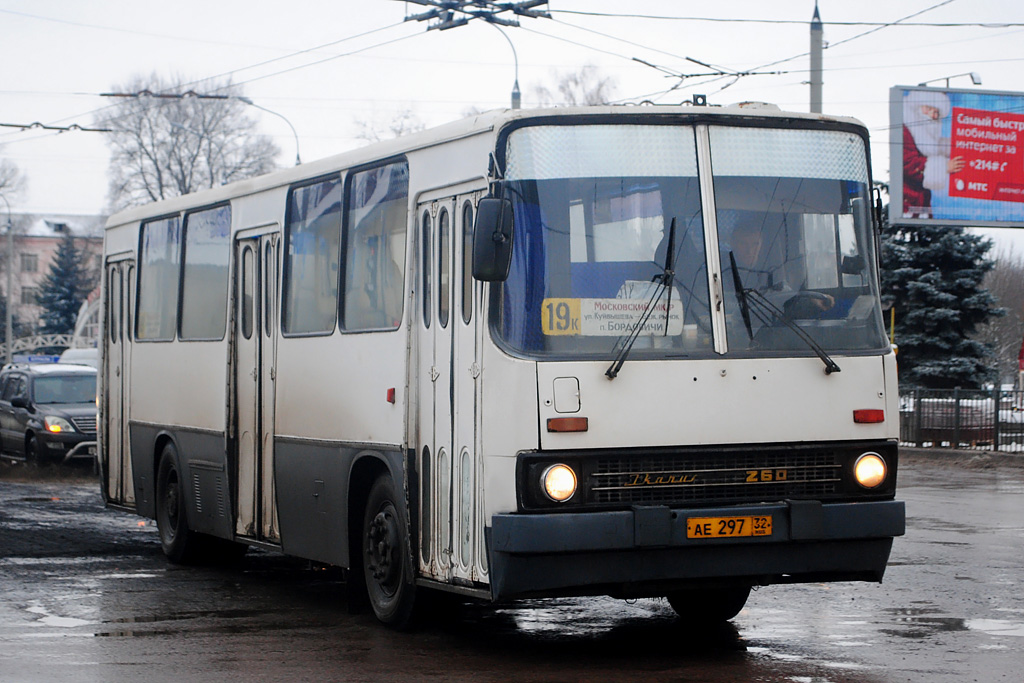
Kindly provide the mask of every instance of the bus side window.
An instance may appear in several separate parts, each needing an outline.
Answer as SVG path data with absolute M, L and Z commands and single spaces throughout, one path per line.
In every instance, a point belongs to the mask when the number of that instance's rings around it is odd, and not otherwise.
M 450 284 L 450 220 L 447 208 L 442 208 L 438 220 L 438 322 L 443 329 L 447 327 L 449 319 L 451 289 Z
M 342 307 L 342 329 L 348 331 L 397 329 L 403 315 L 406 231 L 408 219 L 408 165 L 403 161 L 379 167 L 354 173 L 349 176 L 346 193 L 346 215 L 344 249 L 344 293 Z
M 293 189 L 289 197 L 284 264 L 283 329 L 286 334 L 326 334 L 335 331 L 338 302 L 338 278 L 341 231 L 341 182 L 338 177 Z
M 241 287 L 242 293 L 242 308 L 240 316 L 241 331 L 244 338 L 249 340 L 252 336 L 254 325 L 253 315 L 254 295 L 254 262 L 252 247 L 246 246 L 243 250 L 241 275 L 242 279 Z
M 141 250 L 141 261 L 139 265 L 139 276 L 137 329 L 137 338 L 141 340 L 164 341 L 173 339 L 175 335 L 178 302 L 181 242 L 180 220 L 177 215 L 144 223 L 142 227 Z
M 468 201 L 463 205 L 462 220 L 462 267 L 461 271 L 462 293 L 462 318 L 464 323 L 469 324 L 472 318 L 473 296 L 472 262 L 473 244 L 473 204 Z
M 223 338 L 226 325 L 231 246 L 230 237 L 231 212 L 229 205 L 186 214 L 184 229 L 183 271 L 180 331 L 179 335 L 182 340 L 215 340 Z
M 421 255 L 422 287 L 423 316 L 424 326 L 429 329 L 432 317 L 431 308 L 431 279 L 430 275 L 432 262 L 431 255 L 432 223 L 429 211 L 424 211 L 422 216 L 421 233 Z

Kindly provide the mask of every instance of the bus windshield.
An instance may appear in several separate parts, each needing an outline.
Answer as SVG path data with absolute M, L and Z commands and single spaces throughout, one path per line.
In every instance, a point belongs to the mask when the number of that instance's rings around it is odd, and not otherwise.
M 511 352 L 530 357 L 569 359 L 611 359 L 622 348 L 624 336 L 634 333 L 629 359 L 726 356 L 813 356 L 807 337 L 829 353 L 877 352 L 887 348 L 879 304 L 864 140 L 844 131 L 709 126 L 701 143 L 695 127 L 660 125 L 580 125 L 522 127 L 508 135 L 504 192 L 514 203 L 515 230 L 512 267 L 498 299 L 497 337 Z M 698 171 L 698 144 L 708 147 L 712 176 L 702 189 Z M 715 221 L 706 221 L 704 204 L 713 201 Z

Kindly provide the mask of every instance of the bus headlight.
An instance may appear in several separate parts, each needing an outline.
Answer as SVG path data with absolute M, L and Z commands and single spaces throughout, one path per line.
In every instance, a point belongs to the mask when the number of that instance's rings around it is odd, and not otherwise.
M 887 467 L 885 461 L 879 454 L 872 452 L 868 452 L 861 455 L 856 461 L 854 467 L 854 474 L 855 478 L 860 485 L 866 488 L 875 488 L 882 484 L 885 480 L 887 475 Z
M 568 466 L 564 464 L 555 464 L 546 468 L 541 477 L 542 488 L 547 496 L 555 502 L 564 502 L 568 500 L 574 495 L 577 485 L 577 478 L 575 472 Z

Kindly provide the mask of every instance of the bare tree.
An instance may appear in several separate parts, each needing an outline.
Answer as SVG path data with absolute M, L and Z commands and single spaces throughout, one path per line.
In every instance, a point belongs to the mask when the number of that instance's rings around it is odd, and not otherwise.
M 246 106 L 239 90 L 226 83 L 211 85 L 208 91 L 224 98 L 198 97 L 184 87 L 164 80 L 155 74 L 147 77 L 138 76 L 116 88 L 116 92 L 138 95 L 121 99 L 97 118 L 97 126 L 112 130 L 107 135 L 111 153 L 109 199 L 113 210 L 176 196 L 263 174 L 275 168 L 274 159 L 280 151 L 268 136 L 255 134 L 256 122 L 245 115 Z
M 995 267 L 986 275 L 985 286 L 998 301 L 998 305 L 1005 309 L 1006 315 L 992 320 L 980 328 L 975 338 L 990 345 L 993 350 L 1001 381 L 1007 383 L 1012 382 L 1017 375 L 1018 355 L 1024 336 L 1024 255 L 1015 252 L 1011 248 L 998 254 L 995 259 Z
M 18 197 L 24 191 L 26 183 L 24 175 L 14 162 L 5 158 L 0 158 L 0 192 L 9 202 L 13 199 Z
M 356 138 L 370 143 L 399 137 L 424 130 L 426 126 L 416 113 L 412 107 L 407 107 L 388 117 L 375 111 L 369 119 L 356 119 L 354 122 L 357 129 Z
M 608 104 L 614 97 L 616 86 L 614 78 L 602 74 L 598 67 L 588 63 L 577 71 L 561 72 L 553 72 L 553 78 L 555 82 L 554 91 L 543 85 L 534 86 L 531 91 L 534 99 L 542 106 L 556 106 L 561 105 L 578 106 Z

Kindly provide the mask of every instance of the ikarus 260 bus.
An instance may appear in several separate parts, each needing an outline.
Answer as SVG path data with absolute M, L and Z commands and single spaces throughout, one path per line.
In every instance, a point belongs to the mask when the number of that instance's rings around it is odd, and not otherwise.
M 687 620 L 728 619 L 739 613 L 752 587 L 790 582 L 881 581 L 894 537 L 904 533 L 904 506 L 896 499 L 898 412 L 895 357 L 885 336 L 879 297 L 877 239 L 865 127 L 851 119 L 780 112 L 772 107 L 580 107 L 495 112 L 246 181 L 121 212 L 106 226 L 101 419 L 102 488 L 108 505 L 156 519 L 164 552 L 177 563 L 237 555 L 254 545 L 348 569 L 351 599 L 366 598 L 381 621 L 404 626 L 426 589 L 491 601 L 562 595 L 663 596 Z

